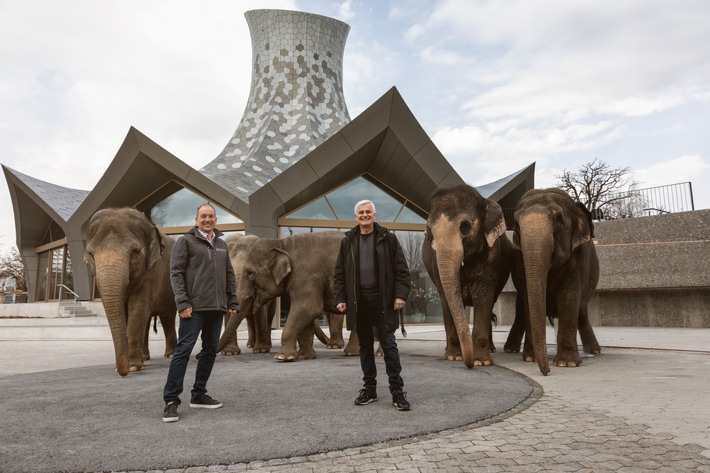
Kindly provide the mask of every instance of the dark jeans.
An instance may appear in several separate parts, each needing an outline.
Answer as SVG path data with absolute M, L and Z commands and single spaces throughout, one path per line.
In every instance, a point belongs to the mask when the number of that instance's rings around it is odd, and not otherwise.
M 195 382 L 191 391 L 191 400 L 207 392 L 206 385 L 211 373 L 216 357 L 216 352 L 220 336 L 224 313 L 217 311 L 193 311 L 191 318 L 180 318 L 179 325 L 179 338 L 171 361 L 163 396 L 165 402 L 174 401 L 180 402 L 179 397 L 183 390 L 183 384 L 188 362 L 198 337 L 201 331 L 202 347 L 196 369 Z
M 377 383 L 376 379 L 377 371 L 375 361 L 373 326 L 377 331 L 377 335 L 384 353 L 385 366 L 389 382 L 389 389 L 391 394 L 403 391 L 404 384 L 401 375 L 401 368 L 400 359 L 394 332 L 386 330 L 385 314 L 378 296 L 374 297 L 363 296 L 358 305 L 356 330 L 359 340 L 360 347 L 359 352 L 364 384 L 365 388 L 375 390 Z

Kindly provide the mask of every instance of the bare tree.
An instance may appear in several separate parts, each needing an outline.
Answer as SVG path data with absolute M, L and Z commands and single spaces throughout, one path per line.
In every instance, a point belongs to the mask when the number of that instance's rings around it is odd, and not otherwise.
M 591 212 L 617 200 L 626 198 L 626 194 L 618 193 L 625 188 L 633 188 L 638 184 L 630 178 L 630 167 L 612 169 L 607 163 L 596 159 L 584 165 L 575 173 L 565 169 L 561 175 L 554 176 L 559 180 L 558 186 L 567 192 L 576 200 L 583 203 Z
M 22 291 L 27 291 L 25 272 L 25 268 L 21 257 L 17 249 L 13 247 L 9 254 L 0 255 L 0 280 L 5 281 L 9 279 L 14 279 L 16 289 Z
M 410 272 L 421 271 L 425 271 L 422 258 L 422 246 L 424 238 L 424 233 L 420 231 L 416 232 L 412 231 L 397 231 L 396 234 L 398 238 L 404 254 Z

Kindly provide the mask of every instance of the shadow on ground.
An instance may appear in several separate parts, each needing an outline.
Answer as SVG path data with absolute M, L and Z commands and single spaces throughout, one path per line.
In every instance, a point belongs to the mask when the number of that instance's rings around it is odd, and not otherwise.
M 167 469 L 309 455 L 431 433 L 493 419 L 533 396 L 536 391 L 529 379 L 499 366 L 466 369 L 462 362 L 445 362 L 440 355 L 440 342 L 430 352 L 407 353 L 407 340 L 400 342 L 404 379 L 413 410 L 401 413 L 391 405 L 382 358 L 378 359 L 379 401 L 365 407 L 352 404 L 362 384 L 358 358 L 343 356 L 341 351 L 318 350 L 317 360 L 288 363 L 275 362 L 270 355 L 243 354 L 236 357 L 218 357 L 208 388 L 211 395 L 225 403 L 223 409 L 189 409 L 189 389 L 196 364 L 193 358 L 189 364 L 179 423 L 162 423 L 162 390 L 170 360 L 151 360 L 144 371 L 121 378 L 107 365 L 0 377 L 0 472 L 59 472 Z

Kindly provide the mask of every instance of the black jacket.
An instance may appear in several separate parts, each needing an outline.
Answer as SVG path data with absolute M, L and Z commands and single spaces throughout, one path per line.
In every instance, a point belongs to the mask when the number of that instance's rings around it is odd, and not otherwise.
M 225 312 L 229 309 L 238 309 L 239 305 L 236 292 L 236 279 L 226 243 L 220 238 L 223 234 L 214 228 L 213 246 L 206 240 L 195 226 L 176 241 L 171 253 L 170 270 L 171 282 L 178 312 L 191 306 L 196 311 L 218 311 Z
M 394 311 L 394 299 L 398 297 L 406 301 L 410 291 L 410 274 L 403 251 L 395 235 L 375 222 L 374 227 L 375 239 L 375 251 L 381 299 L 386 316 L 386 326 L 388 330 L 396 330 L 399 324 L 398 311 Z M 360 290 L 359 283 L 359 265 L 358 242 L 360 231 L 359 225 L 346 232 L 341 243 L 334 275 L 335 304 L 343 302 L 347 303 L 346 316 L 347 329 L 352 331 L 356 329 L 357 302 Z

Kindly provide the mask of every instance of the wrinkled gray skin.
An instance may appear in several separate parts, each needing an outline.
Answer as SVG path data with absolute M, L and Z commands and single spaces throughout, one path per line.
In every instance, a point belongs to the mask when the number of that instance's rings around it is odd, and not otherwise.
M 491 352 L 496 352 L 492 339 L 493 307 L 509 276 L 512 253 L 511 244 L 505 234 L 506 227 L 501 207 L 495 202 L 484 198 L 472 187 L 464 185 L 440 189 L 432 196 L 431 205 L 422 252 L 424 263 L 428 273 L 438 290 L 441 298 L 447 340 L 445 355 L 446 360 L 463 360 L 467 367 L 492 365 Z M 470 332 L 464 306 L 472 306 L 474 310 L 473 332 Z
M 175 321 L 176 317 L 176 307 L 170 281 L 170 255 L 174 240 L 162 234 L 140 211 L 128 208 L 112 208 L 97 211 L 89 222 L 84 260 L 91 268 L 95 275 L 96 281 L 109 323 L 115 351 L 116 371 L 123 377 L 130 371 L 139 371 L 143 369 L 144 361 L 149 359 L 148 335 L 151 317 L 156 316 L 160 318 L 166 340 L 165 358 L 172 356 L 176 343 Z
M 269 353 L 272 346 L 270 331 L 275 312 L 275 301 L 271 301 L 261 307 L 257 314 L 250 313 L 246 317 L 248 328 L 248 336 L 247 347 L 253 349 L 253 353 Z M 231 262 L 237 278 L 237 286 L 238 288 L 246 256 L 249 250 L 259 238 L 253 235 L 232 234 L 225 238 L 225 242 L 228 246 Z M 220 351 L 224 355 L 237 355 L 242 353 L 236 338 L 237 323 L 229 337 L 229 343 Z M 227 314 L 224 322 L 226 331 L 231 316 Z
M 343 347 L 342 328 L 342 316 L 335 307 L 333 292 L 333 275 L 342 233 L 333 231 L 301 234 L 281 239 L 260 239 L 254 243 L 247 254 L 239 280 L 238 291 L 240 310 L 238 317 L 232 317 L 219 343 L 219 350 L 226 346 L 232 333 L 242 318 L 259 311 L 266 304 L 280 296 L 288 295 L 290 302 L 289 314 L 282 332 L 281 349 L 275 358 L 282 361 L 291 361 L 317 358 L 313 348 L 314 322 L 324 312 L 329 313 L 331 328 L 331 346 Z M 358 353 L 358 339 L 352 333 L 344 354 L 354 355 Z
M 578 352 L 576 337 L 578 329 L 585 352 L 599 355 L 601 351 L 588 317 L 588 302 L 596 287 L 599 277 L 599 265 L 593 240 L 593 224 L 589 211 L 563 191 L 556 189 L 530 190 L 522 197 L 516 209 L 513 242 L 515 253 L 513 280 L 518 292 L 516 304 L 516 319 L 504 348 L 508 352 L 518 352 L 524 324 L 525 339 L 522 358 L 526 361 L 537 361 L 540 371 L 545 375 L 550 372 L 546 342 L 546 317 L 558 318 L 557 351 L 553 364 L 562 367 L 577 367 L 581 362 Z

